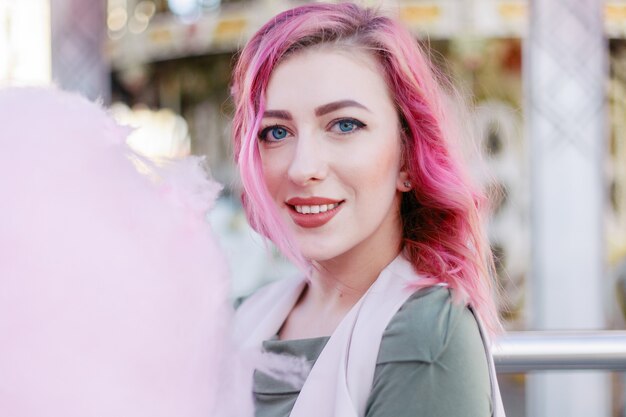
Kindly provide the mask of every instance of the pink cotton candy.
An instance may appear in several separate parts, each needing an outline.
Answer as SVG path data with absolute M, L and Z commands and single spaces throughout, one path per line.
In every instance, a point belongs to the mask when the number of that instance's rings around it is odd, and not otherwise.
M 247 416 L 251 407 L 245 394 L 239 398 L 240 411 L 214 411 L 228 409 L 219 400 L 236 388 L 221 383 L 237 379 L 222 373 L 234 359 L 228 345 L 232 313 L 228 299 L 230 286 L 226 264 L 204 218 L 220 187 L 206 178 L 199 158 L 191 158 L 159 168 L 134 156 L 124 142 L 129 130 L 116 125 L 103 109 L 76 95 L 53 90 L 16 88 L 0 90 L 0 415 L 9 417 L 204 417 L 222 415 Z M 149 173 L 139 174 L 137 164 Z

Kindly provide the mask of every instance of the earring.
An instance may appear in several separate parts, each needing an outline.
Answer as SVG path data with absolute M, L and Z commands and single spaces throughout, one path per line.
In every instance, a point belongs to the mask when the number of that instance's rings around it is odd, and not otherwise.
M 403 185 L 408 189 L 407 191 L 411 189 L 412 188 L 411 183 L 411 182 L 407 180 L 408 181 L 404 181 Z

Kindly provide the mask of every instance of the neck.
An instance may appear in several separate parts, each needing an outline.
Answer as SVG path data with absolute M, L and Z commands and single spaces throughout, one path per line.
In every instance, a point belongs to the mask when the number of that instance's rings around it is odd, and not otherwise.
M 382 270 L 394 260 L 400 252 L 400 245 L 401 237 L 397 236 L 387 242 L 380 242 L 374 247 L 355 248 L 348 253 L 330 260 L 315 263 L 307 295 L 314 301 L 318 301 L 328 307 L 348 308 L 355 304 L 364 294 L 378 277 Z

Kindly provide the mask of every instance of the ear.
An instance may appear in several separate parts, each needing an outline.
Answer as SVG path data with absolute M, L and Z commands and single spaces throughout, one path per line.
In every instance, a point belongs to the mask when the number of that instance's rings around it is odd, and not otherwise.
M 413 186 L 410 180 L 409 175 L 407 171 L 400 171 L 398 175 L 398 176 L 396 184 L 397 190 L 401 192 L 406 192 L 410 191 L 414 187 Z

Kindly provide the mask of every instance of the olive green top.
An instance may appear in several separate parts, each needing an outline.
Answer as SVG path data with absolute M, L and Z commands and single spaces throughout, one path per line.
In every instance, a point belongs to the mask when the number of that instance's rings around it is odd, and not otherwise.
M 372 389 L 367 402 L 365 417 L 491 417 L 491 395 L 489 373 L 484 347 L 475 318 L 469 309 L 452 301 L 449 289 L 436 287 L 417 292 L 409 298 L 394 316 L 384 331 L 377 360 Z M 256 370 L 254 377 L 253 389 L 256 417 L 285 417 L 289 416 L 301 388 Z M 271 339 L 262 343 L 265 352 L 303 357 L 313 366 L 329 337 L 320 337 L 310 339 L 288 340 Z

